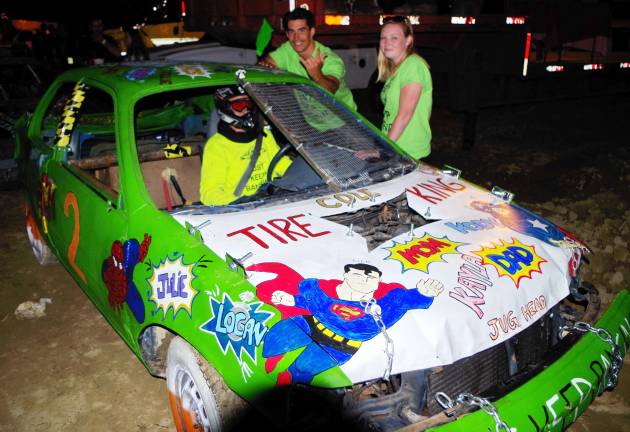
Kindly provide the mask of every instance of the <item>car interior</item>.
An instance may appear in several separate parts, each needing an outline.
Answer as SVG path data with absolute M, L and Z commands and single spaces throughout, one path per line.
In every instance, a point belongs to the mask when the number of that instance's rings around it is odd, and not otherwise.
M 147 191 L 157 208 L 171 211 L 190 205 L 201 205 L 199 189 L 203 150 L 206 142 L 216 132 L 219 119 L 215 106 L 214 96 L 215 88 L 204 87 L 156 93 L 142 98 L 135 104 L 133 131 L 135 146 L 130 157 L 137 157 Z M 281 132 L 265 115 L 265 128 L 273 134 L 281 150 L 271 162 L 271 167 L 283 156 L 288 156 L 293 162 L 281 178 L 271 179 L 272 168 L 267 171 L 267 182 L 253 195 L 240 198 L 230 204 L 240 204 L 263 199 L 324 187 L 329 183 L 295 149 L 296 143 L 291 144 L 285 134 L 295 134 L 317 163 L 328 170 L 338 170 L 345 179 L 359 172 L 358 181 L 350 180 L 347 185 L 357 184 L 365 178 L 370 181 L 370 159 L 362 160 L 353 156 L 353 148 L 360 150 L 366 135 L 357 135 L 355 130 L 361 126 L 335 115 L 309 95 L 303 95 L 301 101 L 293 95 L 302 93 L 285 90 L 294 105 L 284 102 L 274 105 L 274 112 L 290 130 Z M 115 117 L 114 102 L 111 95 L 96 88 L 85 87 L 79 90 L 71 83 L 60 89 L 45 118 L 42 133 L 43 140 L 56 143 L 65 138 L 67 142 L 67 164 L 90 183 L 108 192 L 110 196 L 117 197 L 120 190 L 120 170 L 117 147 L 116 138 L 114 131 Z M 380 167 L 388 167 L 391 156 L 386 149 L 381 149 Z M 307 103 L 316 113 L 306 118 L 303 105 Z M 261 93 L 279 94 L 276 88 L 260 89 Z M 69 133 L 64 132 L 65 122 L 70 122 Z
M 216 132 L 219 119 L 215 109 L 212 91 L 205 89 L 163 93 L 150 96 L 140 100 L 134 109 L 136 153 L 147 191 L 157 208 L 169 211 L 192 204 L 200 204 L 199 189 L 203 148 L 208 139 Z M 120 189 L 120 171 L 116 148 L 116 140 L 113 128 L 114 122 L 113 102 L 109 95 L 97 89 L 87 88 L 68 141 L 67 163 L 91 183 L 108 191 L 110 195 L 117 196 Z M 61 89 L 46 116 L 41 136 L 45 142 L 57 142 L 60 119 L 72 100 L 74 89 L 69 85 Z M 311 176 L 299 176 L 300 181 L 321 182 L 320 178 L 304 163 Z

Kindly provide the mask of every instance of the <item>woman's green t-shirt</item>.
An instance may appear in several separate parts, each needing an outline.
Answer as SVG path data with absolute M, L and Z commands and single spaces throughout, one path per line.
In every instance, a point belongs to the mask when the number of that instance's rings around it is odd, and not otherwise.
M 400 93 L 403 87 L 411 83 L 419 83 L 422 88 L 420 98 L 411 119 L 401 135 L 396 141 L 400 148 L 416 160 L 430 155 L 431 131 L 429 122 L 432 108 L 432 93 L 433 89 L 431 76 L 428 65 L 424 59 L 416 54 L 412 54 L 401 63 L 393 76 L 386 81 L 381 94 L 381 99 L 384 105 L 384 113 L 382 131 L 387 133 L 397 115 L 399 108 Z

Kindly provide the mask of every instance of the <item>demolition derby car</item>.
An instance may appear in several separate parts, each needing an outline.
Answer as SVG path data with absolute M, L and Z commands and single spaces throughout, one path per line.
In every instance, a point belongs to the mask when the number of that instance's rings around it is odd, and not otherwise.
M 596 288 L 578 279 L 589 249 L 577 238 L 547 220 L 513 203 L 507 190 L 488 191 L 466 181 L 452 167 L 437 168 L 411 160 L 375 127 L 308 80 L 276 71 L 227 64 L 150 64 L 110 65 L 66 71 L 50 86 L 34 113 L 18 121 L 16 154 L 27 188 L 26 230 L 36 257 L 43 264 L 59 260 L 153 376 L 165 377 L 170 403 L 178 430 L 216 430 L 242 422 L 250 405 L 290 430 L 339 423 L 368 430 L 544 430 L 566 428 L 602 391 L 614 388 L 630 338 L 630 294 L 623 290 L 605 312 L 600 309 Z M 204 205 L 199 201 L 203 147 L 217 132 L 216 91 L 227 88 L 249 96 L 263 126 L 259 133 L 275 137 L 278 151 L 269 162 L 262 187 L 226 205 Z M 282 157 L 291 162 L 280 177 L 272 174 Z M 225 172 L 222 158 L 214 158 L 208 171 Z M 243 156 L 249 166 L 253 153 Z

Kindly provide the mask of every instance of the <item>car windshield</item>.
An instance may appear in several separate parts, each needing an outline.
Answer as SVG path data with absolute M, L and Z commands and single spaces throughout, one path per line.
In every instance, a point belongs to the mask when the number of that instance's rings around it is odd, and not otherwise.
M 415 163 L 395 152 L 385 140 L 326 92 L 311 86 L 302 84 L 289 85 L 283 84 L 251 84 L 248 88 L 262 106 L 263 110 L 320 176 L 335 189 L 341 190 L 366 185 L 385 180 L 415 169 Z
M 135 107 L 134 131 L 137 153 L 147 189 L 157 207 L 168 211 L 197 204 L 219 211 L 244 208 L 251 205 L 270 205 L 278 199 L 299 200 L 311 195 L 364 187 L 408 173 L 417 167 L 415 162 L 395 152 L 383 137 L 325 91 L 307 84 L 273 84 L 245 83 L 242 88 L 236 85 L 182 89 L 149 95 L 139 100 Z M 245 123 L 239 127 L 230 125 L 230 116 L 224 112 L 228 107 L 216 103 L 226 93 L 241 95 L 249 92 L 252 104 L 256 104 L 256 122 L 262 127 L 264 142 L 260 155 L 255 155 L 256 135 L 247 135 Z

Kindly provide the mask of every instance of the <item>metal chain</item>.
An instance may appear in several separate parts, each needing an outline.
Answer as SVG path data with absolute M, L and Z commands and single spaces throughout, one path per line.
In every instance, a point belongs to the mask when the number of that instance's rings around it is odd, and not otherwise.
M 372 317 L 379 328 L 386 341 L 386 345 L 385 352 L 388 358 L 388 366 L 384 372 L 383 379 L 388 381 L 390 377 L 393 365 L 394 353 L 394 346 L 393 341 L 389 336 L 387 332 L 387 328 L 381 317 L 381 309 L 374 298 L 372 298 L 368 301 L 363 300 L 359 303 L 364 307 L 364 311 Z
M 445 410 L 453 408 L 457 404 L 461 404 L 470 407 L 478 407 L 483 412 L 493 418 L 495 425 L 495 432 L 505 431 L 506 432 L 511 432 L 511 430 L 507 423 L 500 418 L 497 408 L 488 400 L 471 394 L 466 392 L 460 393 L 454 401 L 445 392 L 438 392 L 434 395 L 436 400 Z
M 436 392 L 435 398 L 439 405 L 445 409 L 451 409 L 457 404 L 461 404 L 470 407 L 477 407 L 492 417 L 495 423 L 495 432 L 503 431 L 507 432 L 511 431 L 510 427 L 500 417 L 496 408 L 491 402 L 484 398 L 478 397 L 466 392 L 459 394 L 455 400 L 451 399 L 445 392 Z M 611 390 L 615 388 L 618 382 L 620 369 L 623 362 L 623 358 L 619 348 L 613 339 L 611 334 L 606 329 L 594 327 L 585 322 L 576 322 L 571 326 L 565 326 L 561 327 L 561 331 L 577 331 L 583 333 L 589 332 L 595 334 L 603 341 L 611 346 L 613 359 L 607 374 L 606 389 Z
M 571 326 L 565 326 L 561 327 L 560 331 L 572 331 L 574 330 L 583 333 L 591 332 L 595 334 L 604 342 L 611 346 L 612 356 L 613 357 L 611 365 L 606 376 L 606 390 L 612 390 L 617 386 L 620 370 L 623 363 L 623 357 L 618 346 L 614 341 L 611 334 L 606 329 L 595 327 L 585 322 L 578 321 Z

